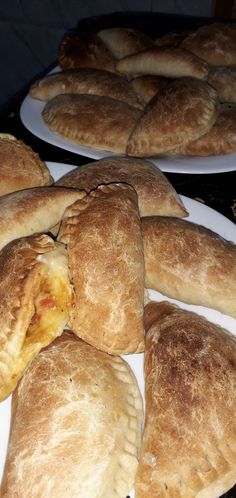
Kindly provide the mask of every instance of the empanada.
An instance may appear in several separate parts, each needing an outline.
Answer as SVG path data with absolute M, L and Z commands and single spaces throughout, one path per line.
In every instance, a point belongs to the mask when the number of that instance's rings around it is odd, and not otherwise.
M 64 138 L 84 146 L 120 153 L 125 153 L 127 141 L 141 113 L 140 110 L 125 103 L 112 98 L 93 95 L 84 95 L 66 94 L 64 95 L 58 95 L 46 103 L 42 113 L 43 119 L 50 129 Z
M 40 352 L 30 365 L 13 396 L 12 427 L 1 493 L 2 498 L 17 496 L 28 498 L 73 498 L 124 498 L 132 490 L 137 464 L 137 457 L 140 446 L 140 438 L 142 418 L 142 402 L 136 380 L 127 363 L 119 357 L 113 357 L 90 346 L 67 332 L 57 339 L 47 348 Z
M 111 157 L 83 165 L 79 168 L 74 170 L 58 180 L 55 185 L 77 188 L 84 190 L 88 193 L 99 185 L 117 182 L 122 182 L 127 183 L 135 189 L 138 195 L 138 200 L 140 216 L 156 215 L 177 216 L 187 216 L 188 214 L 180 198 L 164 174 L 155 166 L 151 162 L 139 159 L 119 157 Z
M 56 337 L 61 334 L 68 321 L 73 299 L 72 289 L 69 282 L 68 273 L 67 255 L 63 244 L 56 243 L 48 235 L 35 235 L 30 237 L 19 239 L 8 244 L 0 252 L 0 341 L 1 345 L 0 354 L 0 400 L 6 398 L 15 388 L 25 369 L 36 354 Z
M 59 47 L 58 62 L 62 70 L 70 69 L 89 68 L 103 69 L 109 71 L 115 72 L 115 59 L 104 43 L 95 33 L 89 32 L 74 32 L 72 31 L 64 36 Z
M 12 135 L 1 133 L 0 136 L 0 196 L 23 189 L 39 186 L 49 185 L 53 183 L 53 179 L 44 161 L 42 161 L 37 153 L 33 151 L 31 147 L 27 145 L 22 141 L 17 139 Z
M 111 28 L 107 28 L 100 30 L 97 34 L 98 36 L 105 44 L 112 53 L 116 59 L 120 59 L 129 55 L 136 53 L 154 46 L 154 41 L 146 34 L 137 29 L 122 27 L 115 27 Z
M 236 65 L 230 65 L 228 66 L 212 66 L 209 71 L 207 80 L 209 84 L 215 88 L 221 102 L 236 102 Z
M 167 85 L 171 80 L 162 76 L 148 75 L 143 75 L 135 78 L 131 80 L 131 84 L 134 89 L 137 93 L 142 98 L 145 103 L 149 102 L 153 96 L 157 94 L 161 89 L 166 87 Z
M 73 285 L 75 294 L 75 305 L 70 316 L 70 326 L 74 333 L 93 346 L 111 354 L 125 354 L 143 351 L 144 344 L 143 329 L 144 274 L 143 249 L 137 195 L 133 187 L 123 184 L 112 184 L 99 187 L 82 200 L 76 202 L 66 210 L 59 232 L 59 240 L 67 245 L 71 281 Z
M 202 317 L 165 302 L 148 304 L 145 310 L 145 381 L 146 415 L 139 466 L 136 477 L 136 498 L 154 498 L 158 497 L 173 498 L 217 498 L 230 489 L 236 483 L 236 421 L 235 417 L 236 403 L 236 347 L 235 338 L 226 331 Z
M 216 91 L 208 84 L 195 78 L 178 78 L 159 91 L 149 102 L 146 106 L 131 134 L 128 141 L 126 151 L 127 155 L 138 157 L 148 157 L 163 153 L 167 153 L 168 151 L 197 138 L 208 131 L 214 125 L 218 112 L 218 103 Z
M 215 309 L 236 318 L 236 245 L 224 239 L 205 227 L 178 218 L 164 217 L 147 217 L 142 219 L 142 227 L 145 264 L 145 286 L 158 291 L 171 298 L 188 303 Z
M 0 240 L 0 249 L 12 240 L 27 236 L 41 232 L 48 232 L 60 222 L 66 207 L 72 204 L 77 200 L 83 198 L 86 194 L 86 192 L 74 189 L 49 186 L 51 187 L 40 187 L 22 190 L 0 197 L 0 217 L 1 221 Z
M 171 78 L 186 77 L 184 76 L 194 77 L 200 79 L 206 79 L 208 72 L 208 64 L 197 56 L 182 48 L 176 47 L 158 47 L 154 47 L 132 55 L 125 57 L 116 63 L 116 70 L 121 73 L 126 74 L 133 74 L 140 75 L 144 74 L 151 75 L 157 75 Z
M 90 94 L 110 97 L 125 102 L 130 105 L 142 109 L 143 105 L 142 101 L 126 79 L 114 73 L 100 69 L 85 68 L 83 69 L 75 69 L 62 71 L 58 73 L 51 74 L 41 79 L 36 81 L 31 85 L 29 93 L 32 98 L 43 100 L 49 100 L 56 96 L 56 95 L 69 93 L 82 94 Z

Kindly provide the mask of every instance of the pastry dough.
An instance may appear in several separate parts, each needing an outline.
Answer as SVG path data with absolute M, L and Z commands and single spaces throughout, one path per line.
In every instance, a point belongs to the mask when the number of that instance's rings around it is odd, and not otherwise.
M 215 23 L 203 26 L 185 38 L 181 44 L 181 47 L 186 49 L 197 55 L 199 57 L 214 65 L 229 65 L 236 64 L 236 32 L 235 28 L 230 26 L 230 24 L 218 23 Z
M 211 323 L 201 316 L 183 310 L 169 303 L 149 303 L 145 310 L 146 337 L 145 342 L 145 381 L 146 417 L 139 466 L 136 478 L 136 498 L 154 498 L 158 496 L 167 498 L 217 498 L 230 489 L 236 482 L 236 421 L 235 417 L 236 403 L 236 349 L 235 338 L 218 326 Z
M 142 225 L 145 265 L 145 286 L 158 291 L 167 296 L 187 303 L 209 307 L 220 311 L 236 318 L 236 245 L 231 242 L 225 240 L 215 233 L 208 229 L 194 223 L 177 218 L 159 217 L 147 217 L 142 219 Z
M 195 78 L 178 78 L 159 91 L 157 95 L 153 97 L 146 107 L 129 138 L 126 150 L 127 155 L 139 157 L 148 157 L 163 153 L 167 153 L 168 151 L 197 138 L 208 131 L 214 125 L 218 112 L 218 103 L 216 91 L 208 84 Z
M 50 346 L 39 353 L 25 373 L 13 397 L 12 428 L 1 494 L 1 498 L 10 498 L 17 496 L 28 498 L 40 498 L 44 497 L 57 498 L 73 497 L 88 498 L 124 498 L 132 490 L 137 464 L 137 456 L 140 445 L 140 439 L 142 416 L 142 402 L 136 380 L 127 363 L 119 357 L 114 357 L 93 348 L 67 332 L 53 342 Z
M 114 73 L 100 69 L 85 68 L 77 70 L 75 69 L 63 71 L 49 75 L 33 83 L 30 88 L 30 94 L 32 98 L 43 100 L 49 100 L 56 96 L 56 95 L 68 93 L 91 94 L 110 97 L 125 102 L 130 105 L 142 109 L 143 105 L 142 101 L 126 79 Z
M 26 238 L 19 239 L 10 243 L 1 250 L 0 255 L 0 320 L 1 340 L 0 363 L 0 400 L 5 399 L 15 388 L 25 369 L 36 354 L 56 337 L 61 334 L 68 321 L 73 297 L 68 275 L 67 255 L 63 245 L 55 242 L 46 235 L 37 235 Z
M 108 28 L 101 30 L 97 33 L 99 37 L 105 44 L 112 53 L 116 59 L 120 59 L 129 55 L 136 53 L 154 46 L 154 41 L 146 34 L 138 30 L 132 28 L 118 27 Z
M 157 94 L 161 89 L 166 87 L 167 85 L 171 80 L 171 79 L 160 76 L 150 75 L 143 75 L 135 78 L 131 80 L 131 84 L 136 92 L 142 98 L 145 103 L 149 102 L 153 96 Z
M 197 56 L 182 48 L 176 47 L 156 47 L 125 57 L 116 63 L 116 70 L 121 73 L 128 74 L 134 74 L 139 75 L 143 74 L 152 75 L 157 75 L 171 78 L 175 78 L 187 76 L 194 77 L 200 79 L 206 79 L 208 72 L 208 64 Z
M 85 198 L 76 202 L 66 210 L 59 234 L 59 239 L 67 245 L 71 281 L 74 287 L 75 295 L 75 306 L 71 314 L 70 325 L 74 333 L 90 344 L 97 348 L 112 354 L 125 354 L 143 351 L 144 344 L 143 329 L 144 271 L 142 238 L 140 224 L 137 195 L 133 188 L 124 184 L 114 184 L 99 187 Z
M 2 133 L 0 136 L 0 196 L 16 191 L 27 188 L 52 184 L 53 180 L 45 163 L 42 161 L 37 153 L 33 151 L 31 147 L 26 145 L 23 141 L 17 139 L 11 135 Z
M 112 54 L 107 48 L 103 42 L 95 33 L 89 32 L 74 32 L 72 31 L 64 37 L 59 47 L 58 60 L 60 66 L 62 70 L 85 68 L 92 68 L 101 69 L 114 72 L 115 70 L 115 59 Z
M 208 83 L 216 89 L 218 95 L 221 102 L 236 102 L 236 66 L 212 66 L 209 72 L 208 77 Z
M 57 96 L 45 104 L 42 115 L 45 122 L 51 130 L 63 137 L 73 142 L 86 146 L 98 149 L 106 150 L 118 153 L 125 153 L 128 138 L 142 112 L 136 108 L 132 107 L 125 103 L 112 98 L 93 95 L 80 95 L 66 94 Z
M 82 165 L 81 167 L 70 172 L 56 182 L 56 185 L 83 189 L 88 193 L 99 185 L 115 182 L 124 182 L 129 184 L 137 191 L 140 216 L 156 215 L 177 216 L 187 216 L 188 214 L 180 198 L 166 176 L 155 166 L 151 162 L 139 159 L 119 157 L 111 157 Z
M 0 249 L 12 240 L 41 232 L 48 232 L 60 222 L 66 207 L 72 204 L 77 200 L 83 198 L 86 194 L 86 192 L 73 189 L 58 187 L 53 187 L 38 187 L 19 191 L 0 197 L 0 217 L 1 221 L 0 240 Z
M 236 108 L 221 106 L 219 114 L 213 127 L 208 132 L 197 139 L 197 140 L 190 142 L 183 146 L 181 146 L 173 151 L 174 154 L 179 154 L 193 156 L 210 156 L 223 155 L 228 153 L 232 153 L 236 151 Z

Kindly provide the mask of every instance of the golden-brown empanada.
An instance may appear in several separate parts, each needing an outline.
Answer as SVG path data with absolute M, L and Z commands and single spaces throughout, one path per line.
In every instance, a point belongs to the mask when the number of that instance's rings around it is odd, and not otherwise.
M 71 281 L 73 285 L 75 294 L 75 306 L 71 314 L 70 325 L 74 333 L 90 344 L 97 348 L 112 354 L 125 354 L 143 351 L 144 344 L 143 329 L 144 273 L 143 250 L 137 195 L 133 187 L 123 184 L 112 184 L 99 187 L 82 200 L 76 202 L 66 210 L 59 234 L 59 239 L 67 245 Z
M 164 174 L 155 166 L 151 162 L 140 159 L 119 157 L 111 157 L 86 164 L 70 172 L 56 182 L 56 185 L 82 189 L 88 193 L 99 185 L 117 182 L 127 183 L 135 189 L 138 195 L 138 200 L 140 216 L 158 215 L 173 216 L 187 216 L 188 214 L 179 196 Z
M 178 78 L 159 91 L 146 106 L 131 134 L 127 144 L 126 152 L 129 156 L 144 157 L 148 157 L 163 153 L 167 153 L 168 151 L 197 138 L 208 131 L 214 125 L 218 112 L 218 103 L 216 91 L 208 84 L 195 78 Z
M 116 63 L 116 70 L 121 73 L 126 74 L 131 74 L 140 75 L 144 74 L 151 75 L 157 75 L 171 78 L 186 77 L 184 76 L 194 77 L 200 79 L 206 79 L 208 72 L 208 64 L 204 61 L 189 51 L 178 47 L 158 47 L 154 47 L 132 55 L 125 57 Z
M 81 145 L 118 153 L 125 153 L 128 138 L 141 114 L 140 110 L 125 103 L 112 98 L 93 95 L 86 95 L 64 94 L 55 97 L 46 103 L 42 113 L 43 119 L 50 129 L 64 138 Z
M 53 183 L 53 179 L 44 161 L 42 161 L 37 153 L 33 151 L 31 147 L 27 145 L 22 141 L 17 139 L 12 135 L 1 133 L 0 136 L 0 196 L 16 191 L 28 188 L 39 186 L 49 185 Z
M 215 309 L 236 318 L 236 245 L 224 239 L 205 227 L 178 218 L 164 217 L 147 217 L 142 219 L 142 225 L 145 265 L 145 286 L 158 291 L 171 298 L 188 303 Z
M 86 192 L 68 188 L 49 186 L 51 187 L 40 187 L 22 190 L 0 197 L 0 217 L 1 221 L 0 240 L 0 249 L 12 240 L 42 232 L 48 232 L 60 222 L 66 207 L 72 204 L 77 200 L 83 198 L 86 194 Z
M 236 483 L 236 421 L 235 417 L 236 403 L 236 338 L 218 326 L 211 323 L 201 316 L 181 309 L 169 303 L 149 303 L 145 310 L 145 327 L 147 332 L 145 339 L 145 381 L 146 415 L 139 466 L 136 477 L 136 498 L 154 498 L 158 497 L 169 498 L 217 498 L 230 489 Z
M 19 239 L 8 244 L 0 252 L 0 341 L 1 345 L 0 354 L 0 400 L 6 398 L 15 388 L 25 369 L 36 354 L 56 337 L 61 334 L 68 321 L 72 302 L 72 289 L 69 282 L 68 275 L 67 253 L 63 244 L 56 243 L 48 235 L 34 235 L 30 237 Z
M 85 68 L 83 69 L 75 69 L 63 71 L 49 75 L 33 83 L 30 88 L 30 94 L 32 98 L 43 100 L 49 100 L 56 96 L 56 95 L 69 93 L 90 94 L 111 97 L 117 100 L 120 100 L 132 106 L 142 109 L 143 105 L 142 101 L 126 79 L 114 73 L 100 69 Z
M 136 29 L 123 27 L 115 27 L 113 28 L 108 28 L 100 30 L 97 34 L 99 37 L 105 44 L 112 53 L 116 59 L 120 59 L 127 56 L 141 51 L 149 48 L 154 45 L 154 41 L 146 34 Z
M 65 333 L 37 355 L 25 373 L 13 397 L 12 427 L 1 494 L 2 498 L 17 496 L 28 498 L 63 498 L 67 497 L 94 498 L 124 498 L 132 490 L 137 466 L 137 457 L 140 446 L 140 438 L 142 418 L 142 402 L 136 380 L 127 363 L 119 357 L 114 357 L 95 349 L 67 332 Z
M 58 60 L 61 69 L 65 70 L 69 69 L 90 68 L 102 69 L 105 70 L 115 72 L 115 59 L 104 43 L 95 33 L 89 32 L 73 32 L 73 31 L 65 35 L 61 42 L 59 47 Z
M 212 66 L 210 69 L 207 80 L 210 85 L 216 89 L 218 95 L 221 102 L 236 102 L 236 65 L 229 65 L 227 66 Z
M 166 87 L 167 85 L 171 80 L 167 78 L 161 76 L 149 75 L 143 75 L 135 78 L 131 80 L 131 84 L 134 89 L 137 93 L 142 98 L 145 103 L 149 102 L 153 96 L 157 94 L 161 89 Z

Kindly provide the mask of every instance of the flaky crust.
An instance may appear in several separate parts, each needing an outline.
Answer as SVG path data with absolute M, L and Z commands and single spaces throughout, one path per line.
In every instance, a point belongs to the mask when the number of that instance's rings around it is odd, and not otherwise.
M 201 58 L 214 65 L 229 65 L 236 64 L 236 30 L 228 24 L 220 23 L 214 23 L 212 24 L 203 26 L 186 37 L 181 44 L 181 47 L 187 49 Z
M 67 209 L 59 233 L 59 240 L 67 245 L 71 280 L 74 287 L 76 304 L 71 316 L 71 327 L 74 333 L 90 344 L 104 351 L 114 354 L 125 354 L 143 351 L 143 330 L 144 271 L 143 260 L 143 250 L 139 216 L 138 212 L 137 195 L 133 188 L 124 184 L 114 184 L 99 187 L 88 196 Z
M 202 79 L 206 79 L 208 72 L 208 67 L 207 63 L 190 52 L 182 48 L 176 47 L 158 47 L 156 46 L 147 50 L 125 57 L 116 63 L 116 70 L 121 73 L 128 74 L 135 74 L 139 75 L 143 74 L 152 75 L 157 75 L 172 78 L 185 77 L 187 76 Z
M 176 218 L 158 217 L 148 217 L 142 219 L 142 227 L 146 276 L 145 281 L 146 287 L 156 290 L 171 298 L 188 303 L 204 306 L 218 310 L 226 314 L 236 317 L 236 245 L 231 242 L 225 240 L 212 231 L 197 224 Z
M 146 416 L 139 467 L 136 478 L 136 498 L 155 498 L 159 496 L 167 498 L 217 498 L 230 489 L 236 483 L 236 425 L 235 420 L 236 398 L 236 349 L 235 338 L 219 327 L 212 324 L 202 317 L 164 302 L 165 303 L 150 303 L 145 310 L 146 328 L 147 332 L 145 340 L 145 382 Z
M 164 174 L 156 167 L 151 162 L 139 159 L 119 157 L 112 157 L 83 165 L 79 168 L 70 172 L 55 183 L 58 185 L 82 189 L 88 193 L 99 185 L 115 182 L 125 182 L 132 186 L 137 192 L 140 216 L 156 215 L 177 216 L 187 216 L 188 214 L 180 198 Z
M 25 498 L 42 498 L 42 496 L 53 498 L 77 497 L 84 498 L 123 498 L 132 490 L 137 464 L 137 455 L 140 445 L 140 438 L 142 415 L 142 401 L 135 378 L 126 362 L 118 357 L 114 357 L 99 351 L 67 333 L 58 339 L 48 348 L 40 352 L 27 370 L 13 398 L 13 406 L 12 429 L 1 495 L 2 498 L 21 496 Z
M 114 72 L 115 70 L 115 59 L 104 43 L 95 33 L 89 32 L 69 32 L 62 40 L 59 47 L 58 58 L 58 62 L 62 70 L 70 69 L 89 68 L 103 69 Z
M 168 153 L 168 151 L 197 138 L 208 131 L 214 125 L 218 112 L 218 103 L 216 91 L 208 84 L 195 78 L 178 78 L 161 90 L 150 100 L 130 136 L 127 145 L 126 152 L 128 156 L 143 157 L 150 157 L 162 153 Z
M 146 34 L 138 30 L 132 28 L 120 27 L 115 27 L 113 28 L 108 28 L 101 30 L 97 33 L 100 39 L 104 42 L 107 47 L 112 53 L 116 59 L 120 59 L 127 56 L 141 51 L 149 48 L 154 45 L 154 41 Z
M 51 187 L 40 187 L 22 190 L 0 197 L 0 217 L 1 221 L 0 240 L 0 249 L 12 240 L 42 232 L 48 232 L 60 222 L 66 208 L 78 199 L 82 199 L 86 194 L 86 192 L 68 188 Z
M 236 102 L 236 65 L 231 65 L 227 66 L 223 65 L 221 66 L 212 66 L 209 71 L 207 80 L 210 85 L 216 89 L 218 95 L 221 102 Z
M 177 154 L 193 156 L 213 156 L 222 155 L 235 152 L 236 150 L 236 108 L 233 108 L 221 106 L 215 123 L 211 129 L 205 134 L 200 137 L 196 140 L 181 146 L 173 151 L 173 154 Z
M 56 96 L 56 95 L 69 93 L 90 94 L 111 97 L 115 99 L 123 101 L 132 106 L 142 109 L 143 105 L 142 101 L 126 79 L 114 73 L 100 69 L 85 68 L 77 70 L 75 69 L 62 71 L 58 73 L 51 74 L 33 83 L 30 88 L 29 92 L 32 98 L 43 100 L 49 100 Z
M 23 189 L 39 186 L 49 185 L 53 183 L 53 180 L 45 163 L 42 161 L 37 153 L 33 151 L 31 147 L 27 145 L 22 141 L 16 139 L 7 134 L 1 134 L 0 139 L 0 196 Z
M 43 110 L 42 115 L 45 122 L 52 131 L 73 142 L 86 146 L 98 149 L 106 150 L 118 153 L 125 153 L 125 151 L 128 139 L 141 113 L 138 109 L 127 104 L 109 97 L 105 97 L 93 95 L 80 95 L 69 94 L 55 96 L 51 101 L 47 102 Z
M 161 89 L 166 87 L 167 85 L 171 80 L 162 76 L 152 75 L 141 75 L 143 76 L 138 76 L 135 78 L 131 80 L 131 84 L 136 92 L 143 100 L 146 103 L 150 101 L 152 97 L 158 93 Z

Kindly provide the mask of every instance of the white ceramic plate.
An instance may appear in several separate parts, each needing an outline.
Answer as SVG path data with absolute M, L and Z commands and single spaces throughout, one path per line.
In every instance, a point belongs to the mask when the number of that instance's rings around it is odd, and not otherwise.
M 31 98 L 28 94 L 22 103 L 20 111 L 20 117 L 25 127 L 32 133 L 41 139 L 53 145 L 88 158 L 99 159 L 113 155 L 111 152 L 85 147 L 67 140 L 52 132 L 42 119 L 41 113 L 45 103 L 41 101 Z M 171 158 L 167 157 L 149 158 L 152 163 L 159 167 L 162 171 L 176 173 L 199 174 L 211 174 L 232 171 L 236 170 L 236 153 L 221 156 L 203 157 L 181 157 Z
M 229 220 L 219 213 L 203 204 L 184 196 L 180 196 L 190 214 L 189 220 L 205 226 L 218 233 L 223 237 L 236 243 L 236 226 Z M 169 301 L 177 304 L 184 309 L 190 310 L 203 315 L 211 321 L 227 329 L 236 336 L 236 319 L 232 318 L 214 310 L 197 306 L 184 304 L 168 298 Z M 2 474 L 3 470 L 8 438 L 10 424 L 11 396 L 5 401 L 0 404 L 0 426 L 2 429 L 0 433 L 0 479 Z M 126 355 L 124 358 L 129 364 L 136 376 L 142 395 L 144 394 L 143 365 L 143 354 Z M 47 164 L 54 179 L 57 180 L 63 175 L 75 168 L 76 166 L 58 163 L 48 162 Z M 166 299 L 164 296 L 157 292 L 149 290 L 149 297 L 154 300 L 159 301 Z M 131 491 L 130 497 L 134 498 L 134 493 Z

